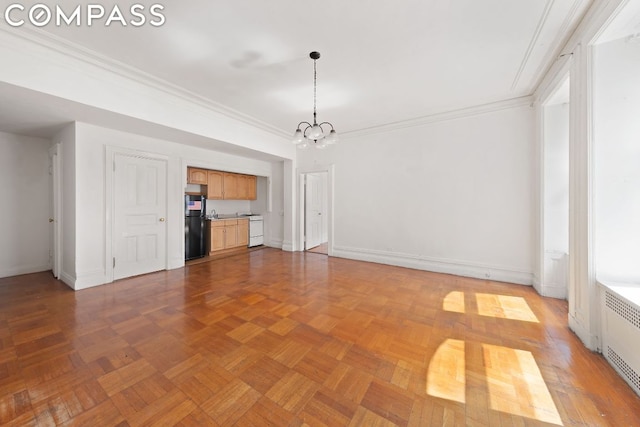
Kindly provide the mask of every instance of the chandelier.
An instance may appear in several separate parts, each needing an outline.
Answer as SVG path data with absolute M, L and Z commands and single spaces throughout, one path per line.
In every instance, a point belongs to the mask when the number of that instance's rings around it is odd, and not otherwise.
M 315 147 L 321 149 L 325 148 L 329 145 L 335 144 L 338 140 L 338 136 L 332 124 L 328 122 L 317 123 L 316 98 L 317 77 L 316 66 L 316 61 L 321 57 L 319 52 L 314 51 L 309 54 L 314 63 L 314 94 L 313 117 L 313 124 L 303 121 L 299 123 L 293 137 L 293 142 L 300 149 L 305 149 L 309 147 L 312 140 Z M 330 129 L 328 135 L 324 133 L 328 130 L 328 126 Z

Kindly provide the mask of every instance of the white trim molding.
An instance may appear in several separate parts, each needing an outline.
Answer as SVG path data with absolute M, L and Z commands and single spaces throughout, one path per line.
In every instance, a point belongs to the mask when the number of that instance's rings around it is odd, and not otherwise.
M 511 91 L 514 91 L 517 87 L 521 77 L 525 69 L 538 42 L 541 33 L 547 21 L 547 19 L 555 1 L 556 0 L 548 0 L 536 27 L 521 61 L 521 63 L 512 83 L 511 87 Z
M 283 251 L 292 252 L 295 250 L 294 247 L 293 242 L 289 240 L 284 240 L 282 243 L 282 248 L 281 248 Z
M 40 45 L 49 49 L 97 67 L 153 89 L 158 90 L 217 113 L 252 126 L 275 135 L 288 138 L 289 134 L 278 128 L 267 123 L 183 88 L 125 63 L 121 62 L 51 33 L 37 28 L 24 27 L 17 31 L 1 26 L 0 30 L 28 41 Z
M 452 110 L 444 112 L 427 115 L 416 118 L 366 128 L 359 130 L 341 133 L 340 138 L 345 139 L 365 136 L 414 127 L 423 126 L 428 124 L 485 114 L 518 107 L 527 106 L 533 106 L 533 96 L 524 96 L 515 98 Z
M 62 271 L 60 275 L 60 280 L 72 289 L 76 290 L 76 280 L 74 276 L 65 272 L 66 271 Z
M 95 270 L 87 271 L 78 273 L 75 280 L 73 288 L 76 290 L 80 290 L 98 286 L 108 283 L 113 282 L 103 269 L 97 269 Z
M 284 250 L 283 247 L 283 240 L 281 239 L 276 239 L 272 238 L 268 240 L 270 241 L 265 242 L 265 246 L 282 250 Z
M 334 246 L 333 256 L 350 259 L 397 266 L 433 272 L 449 274 L 480 279 L 531 286 L 533 282 L 533 272 L 512 269 L 498 266 L 494 266 L 449 259 L 441 259 L 411 254 L 338 246 Z
M 41 265 L 24 265 L 0 270 L 0 278 L 15 276 L 40 272 L 51 270 L 51 265 L 45 264 Z

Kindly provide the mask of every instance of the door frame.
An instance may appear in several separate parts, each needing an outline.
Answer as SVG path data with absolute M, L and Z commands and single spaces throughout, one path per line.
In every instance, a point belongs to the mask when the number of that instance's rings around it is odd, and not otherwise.
M 548 124 L 546 120 L 547 108 L 551 106 L 552 100 L 565 84 L 568 84 L 570 89 L 571 75 L 570 70 L 565 67 L 564 72 L 559 72 L 554 80 L 540 99 L 539 118 L 539 175 L 538 180 L 539 189 L 539 245 L 538 252 L 539 262 L 538 279 L 535 284 L 536 289 L 540 295 L 563 299 L 567 299 L 569 282 L 569 269 L 570 241 L 569 230 L 567 230 L 566 240 L 567 246 L 567 255 L 564 261 L 566 270 L 566 276 L 562 287 L 554 286 L 555 284 L 549 284 L 546 272 L 548 268 L 547 252 L 555 250 L 547 243 L 546 229 L 549 224 L 545 221 L 548 208 L 545 198 L 546 194 L 557 183 L 548 181 L 546 174 L 547 167 L 546 162 L 546 154 L 549 142 L 547 136 Z M 568 151 L 572 132 L 570 124 L 571 105 L 569 93 L 569 110 L 568 120 L 569 134 L 566 142 Z M 567 206 L 566 217 L 570 218 L 569 211 L 571 207 Z M 566 184 L 569 185 L 570 176 L 568 174 Z
M 328 256 L 333 256 L 334 248 L 334 231 L 335 181 L 335 166 L 333 164 L 326 166 L 313 169 L 298 169 L 298 230 L 297 247 L 301 251 L 305 251 L 305 216 L 306 212 L 305 201 L 305 187 L 304 183 L 306 174 L 315 173 L 327 173 L 326 193 L 327 203 L 327 236 Z
M 51 200 L 52 238 L 50 244 L 52 273 L 56 279 L 59 279 L 62 273 L 62 240 L 63 236 L 61 232 L 62 215 L 62 176 L 61 178 L 62 154 L 61 144 L 59 141 L 49 148 L 49 155 L 51 171 L 51 183 L 52 187 Z
M 327 214 L 327 192 L 326 188 L 327 184 L 327 176 L 326 172 L 322 172 L 318 173 L 304 173 L 304 186 L 305 184 L 304 193 L 305 198 L 304 201 L 304 221 L 305 238 L 304 242 L 305 244 L 303 250 L 309 250 L 309 223 L 307 220 L 310 216 L 308 212 L 309 204 L 309 198 L 310 190 L 309 182 L 312 177 L 321 181 L 320 191 L 321 205 L 320 212 L 321 218 L 319 218 L 320 224 L 320 235 L 318 236 L 319 244 L 326 243 L 324 236 L 328 234 L 325 225 Z
M 165 209 L 167 213 L 166 218 L 165 249 L 164 270 L 168 270 L 169 260 L 169 251 L 168 244 L 171 227 L 171 215 L 169 215 L 169 203 L 170 197 L 169 186 L 169 157 L 161 154 L 141 151 L 111 146 L 106 146 L 105 149 L 105 254 L 105 275 L 108 283 L 114 282 L 114 270 L 112 261 L 114 256 L 114 239 L 113 232 L 115 225 L 114 180 L 115 180 L 114 167 L 115 159 L 116 155 L 120 155 L 129 156 L 152 160 L 158 160 L 166 162 L 166 174 L 165 178 L 166 186 L 165 190 L 166 194 L 166 204 Z

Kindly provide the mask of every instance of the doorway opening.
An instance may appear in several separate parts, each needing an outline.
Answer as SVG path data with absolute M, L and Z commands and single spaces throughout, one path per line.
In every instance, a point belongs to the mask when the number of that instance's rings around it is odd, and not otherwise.
M 334 214 L 334 164 L 323 167 L 298 171 L 298 216 L 296 238 L 296 250 L 321 253 L 333 257 L 334 243 L 334 226 L 333 222 Z
M 324 172 L 315 172 L 303 174 L 303 196 L 304 212 L 303 216 L 304 230 L 304 250 L 310 252 L 328 255 L 328 174 L 325 170 Z
M 539 291 L 542 295 L 563 299 L 567 298 L 569 275 L 569 177 L 570 79 L 568 74 L 543 104 L 542 131 L 542 224 L 541 285 Z

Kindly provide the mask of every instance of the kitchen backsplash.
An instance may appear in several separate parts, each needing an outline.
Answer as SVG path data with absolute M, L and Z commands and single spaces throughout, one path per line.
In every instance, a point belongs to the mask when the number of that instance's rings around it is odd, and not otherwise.
M 223 200 L 207 199 L 206 204 L 207 215 L 211 215 L 213 213 L 212 210 L 214 208 L 217 214 L 234 214 L 240 212 L 249 212 L 251 208 L 250 207 L 250 201 L 246 200 Z

